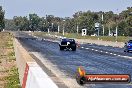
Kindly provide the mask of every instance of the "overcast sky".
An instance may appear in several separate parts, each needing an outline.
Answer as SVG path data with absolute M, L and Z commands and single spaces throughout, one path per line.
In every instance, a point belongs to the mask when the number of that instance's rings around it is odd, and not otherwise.
M 41 17 L 45 17 L 46 13 L 48 15 L 52 15 L 62 17 L 72 17 L 73 14 L 78 11 L 89 11 L 87 10 L 96 11 L 112 11 L 116 13 L 118 13 L 124 10 L 128 7 L 132 7 L 132 0 L 0 0 L 0 6 L 2 6 L 6 13 L 5 14 L 5 18 L 9 18 L 10 19 L 14 17 L 12 16 L 28 16 L 29 13 L 35 13 L 39 15 Z

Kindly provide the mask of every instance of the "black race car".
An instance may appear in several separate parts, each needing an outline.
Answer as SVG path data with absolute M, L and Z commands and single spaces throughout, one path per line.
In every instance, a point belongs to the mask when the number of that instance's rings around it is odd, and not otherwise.
M 62 39 L 60 43 L 59 44 L 60 50 L 69 49 L 69 50 L 72 49 L 72 51 L 76 51 L 76 44 L 74 39 L 69 39 L 65 38 L 67 39 Z

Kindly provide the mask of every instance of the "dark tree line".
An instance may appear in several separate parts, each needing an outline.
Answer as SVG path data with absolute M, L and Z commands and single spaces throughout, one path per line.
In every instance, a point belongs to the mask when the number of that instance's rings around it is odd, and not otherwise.
M 0 6 L 0 31 L 2 31 L 5 27 L 4 15 L 5 13 L 2 8 L 2 6 Z
M 100 34 L 102 35 L 102 25 L 105 25 L 104 26 L 104 35 L 108 35 L 109 29 L 112 31 L 115 31 L 116 27 L 118 27 L 118 35 L 123 36 L 121 35 L 129 36 L 127 35 L 132 36 L 132 7 L 128 7 L 127 9 L 118 14 L 114 14 L 112 11 L 106 12 L 101 12 L 103 11 L 97 12 L 90 12 L 92 11 L 83 12 L 81 11 L 74 13 L 72 18 L 68 17 L 63 18 L 52 16 L 54 15 L 47 15 L 44 17 L 40 17 L 36 14 L 29 14 L 29 18 L 27 17 L 21 17 L 16 16 L 11 20 L 6 19 L 5 21 L 6 25 L 6 29 L 13 30 L 19 30 L 24 31 L 28 30 L 35 31 L 45 31 L 45 32 L 49 29 L 53 32 L 57 32 L 58 26 L 60 27 L 60 31 L 61 33 L 64 25 L 65 31 L 65 32 L 72 33 L 76 33 L 77 31 L 77 27 L 78 25 L 79 33 L 81 33 L 81 29 L 85 28 L 88 29 L 88 35 L 94 34 L 96 32 L 95 27 L 95 23 L 97 22 L 102 24 L 100 27 Z M 102 18 L 102 14 L 103 16 L 103 21 Z

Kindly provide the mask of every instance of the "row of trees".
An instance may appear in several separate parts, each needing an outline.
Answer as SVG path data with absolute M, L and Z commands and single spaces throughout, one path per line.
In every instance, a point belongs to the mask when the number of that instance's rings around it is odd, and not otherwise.
M 29 14 L 29 18 L 27 17 L 21 17 L 16 16 L 12 19 L 10 20 L 6 19 L 5 21 L 6 25 L 6 29 L 13 30 L 19 30 L 23 31 L 28 30 L 34 31 L 38 30 L 43 31 L 48 31 L 48 28 L 50 31 L 57 32 L 59 26 L 60 30 L 61 33 L 64 26 L 65 32 L 72 33 L 76 33 L 77 31 L 77 25 L 78 27 L 78 32 L 81 33 L 81 29 L 85 28 L 88 29 L 88 35 L 94 34 L 96 32 L 95 27 L 95 23 L 98 22 L 104 25 L 104 35 L 108 35 L 109 29 L 110 29 L 112 33 L 113 30 L 114 32 L 117 25 L 118 27 L 118 35 L 123 35 L 128 36 L 128 35 L 132 36 L 132 7 L 128 7 L 127 10 L 125 10 L 118 14 L 114 14 L 112 11 L 106 12 L 101 12 L 103 11 L 97 12 L 93 12 L 89 11 L 85 12 L 80 11 L 75 13 L 72 18 L 68 17 L 63 18 L 52 16 L 54 15 L 46 15 L 46 17 L 40 17 L 36 14 Z M 102 34 L 102 26 L 100 26 L 100 34 Z M 103 15 L 103 19 L 102 21 L 102 17 Z
M 0 31 L 2 31 L 4 29 L 5 25 L 4 16 L 5 12 L 2 10 L 2 6 L 0 6 Z

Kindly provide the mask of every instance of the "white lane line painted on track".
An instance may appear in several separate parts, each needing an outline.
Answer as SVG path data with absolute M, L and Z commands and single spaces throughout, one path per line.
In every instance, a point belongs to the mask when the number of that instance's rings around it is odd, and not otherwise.
M 132 57 L 128 56 L 120 56 L 120 57 L 132 59 Z
M 122 55 L 117 55 L 120 57 Z
M 109 52 L 104 52 L 107 53 Z
M 99 50 L 94 50 L 97 51 Z
M 104 52 L 104 53 L 106 53 L 112 55 L 121 57 L 125 58 L 129 58 L 132 59 L 132 57 L 128 56 L 117 55 L 117 54 L 112 53 L 108 52 Z M 86 48 L 84 48 L 88 50 L 89 49 L 93 51 L 99 51 L 95 49 Z M 103 53 L 103 52 L 103 51 L 100 51 L 101 53 Z M 80 47 L 83 48 L 85 47 Z
M 94 50 L 93 48 L 92 50 Z
M 113 54 L 116 56 L 118 54 Z
M 83 48 L 85 47 L 80 47 Z
M 132 59 L 132 57 L 128 56 L 118 55 L 116 55 L 123 58 L 127 58 Z
M 86 48 L 84 49 L 88 49 L 90 48 Z

